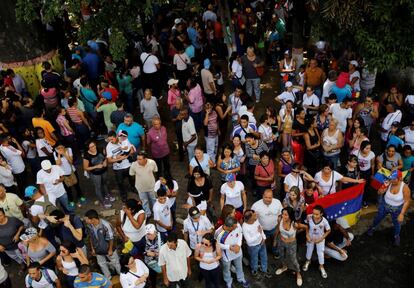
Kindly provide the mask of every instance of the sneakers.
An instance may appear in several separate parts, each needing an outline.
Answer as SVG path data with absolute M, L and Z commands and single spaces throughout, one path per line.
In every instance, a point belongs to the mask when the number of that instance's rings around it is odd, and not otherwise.
M 245 282 L 240 282 L 241 285 L 242 283 L 242 287 L 245 288 L 249 288 L 250 286 L 249 282 L 247 281 L 243 281 Z
M 283 267 L 278 269 L 277 269 L 275 273 L 276 275 L 280 275 L 286 271 L 287 271 L 288 268 L 287 267 Z
M 302 270 L 306 272 L 308 270 L 310 263 L 310 262 L 308 259 L 303 266 Z
M 112 207 L 112 204 L 106 202 L 102 204 L 103 208 L 106 208 L 107 209 Z
M 322 267 L 321 266 L 320 270 L 322 278 L 326 279 L 328 276 L 324 268 Z
M 301 276 L 297 276 L 296 282 L 298 287 L 301 287 L 303 283 L 302 277 Z
M 400 247 L 400 236 L 398 235 L 394 237 L 394 246 L 398 247 L 399 245 Z

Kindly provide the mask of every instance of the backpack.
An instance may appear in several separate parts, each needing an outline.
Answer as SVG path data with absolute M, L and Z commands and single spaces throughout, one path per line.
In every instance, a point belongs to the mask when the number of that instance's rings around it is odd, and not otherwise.
M 49 216 L 51 212 L 52 212 L 59 209 L 58 208 L 50 202 L 48 195 L 44 195 L 44 201 L 33 201 L 35 202 L 31 205 L 37 205 L 42 207 L 45 215 Z
M 48 271 L 49 270 L 45 268 L 41 268 L 40 270 L 43 277 L 44 276 L 46 280 L 46 281 L 54 287 L 56 287 L 54 282 L 51 277 Z M 32 288 L 33 279 L 29 276 L 28 277 L 28 284 L 30 288 Z

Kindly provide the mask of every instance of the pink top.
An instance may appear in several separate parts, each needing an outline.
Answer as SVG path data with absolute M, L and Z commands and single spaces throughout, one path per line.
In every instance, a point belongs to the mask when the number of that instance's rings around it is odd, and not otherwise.
M 196 113 L 198 113 L 202 111 L 203 109 L 203 99 L 202 90 L 199 84 L 197 84 L 197 86 L 191 89 L 188 94 L 189 100 L 189 105 L 191 112 Z
M 40 93 L 43 97 L 44 100 L 44 104 L 48 107 L 52 107 L 53 108 L 57 106 L 58 104 L 57 89 L 55 88 L 44 89 L 46 88 L 42 89 Z
M 153 158 L 161 158 L 167 156 L 170 152 L 167 139 L 167 132 L 165 127 L 161 126 L 160 130 L 157 130 L 153 128 L 155 127 L 150 128 L 147 134 L 147 143 L 150 147 L 151 153 Z
M 180 90 L 176 89 L 169 89 L 168 93 L 168 97 L 167 102 L 170 107 L 171 111 L 175 106 L 176 99 L 180 98 L 181 97 L 181 93 Z
M 67 127 L 63 124 L 68 121 L 63 115 L 58 115 L 56 122 L 59 126 L 61 133 L 62 136 L 66 136 L 73 135 L 73 134 L 69 129 L 68 131 Z

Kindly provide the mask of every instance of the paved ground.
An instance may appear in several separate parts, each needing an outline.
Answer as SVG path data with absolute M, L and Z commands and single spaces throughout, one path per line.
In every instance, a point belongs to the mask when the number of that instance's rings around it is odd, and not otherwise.
M 309 271 L 303 274 L 304 283 L 303 287 L 413 287 L 409 284 L 414 280 L 412 270 L 414 247 L 410 239 L 414 239 L 414 226 L 412 218 L 409 224 L 402 229 L 402 245 L 398 249 L 391 246 L 389 230 L 381 231 L 375 234 L 373 238 L 369 238 L 365 235 L 357 236 L 349 250 L 350 257 L 347 262 L 343 263 L 327 260 L 326 267 L 329 279 L 322 279 L 317 268 L 317 263 L 313 261 Z M 171 170 L 180 187 L 177 202 L 179 207 L 186 201 L 186 192 L 187 181 L 185 177 L 187 170 L 185 163 L 177 161 L 176 150 L 171 154 Z M 253 287 L 295 287 L 295 277 L 289 273 L 277 276 L 269 280 L 251 278 L 249 269 L 245 267 L 246 275 Z M 256 105 L 257 118 L 262 114 L 266 105 L 274 104 L 274 88 L 278 86 L 277 72 L 269 72 L 263 83 L 263 94 L 262 101 Z M 81 216 L 87 209 L 94 208 L 106 215 L 108 219 L 113 220 L 120 207 L 120 202 L 112 209 L 104 210 L 93 205 L 94 197 L 94 191 L 89 181 L 81 176 L 82 188 L 90 200 L 88 204 L 77 211 Z M 365 210 L 358 225 L 353 227 L 355 234 L 362 235 L 371 221 L 375 211 L 375 207 Z M 14 264 L 6 269 L 9 271 L 14 287 L 23 287 L 23 278 L 18 276 Z M 214 199 L 218 205 L 219 196 L 219 181 L 217 171 L 213 171 L 214 193 Z M 170 119 L 165 97 L 160 104 L 162 119 Z M 171 121 L 163 120 L 169 131 L 169 141 L 171 144 L 175 138 Z M 270 271 L 274 272 L 280 262 L 270 258 Z M 302 244 L 299 248 L 300 263 L 303 265 L 305 248 Z M 186 210 L 179 208 L 176 214 L 181 218 L 185 218 Z M 192 279 L 192 287 L 203 287 L 202 283 Z M 110 172 L 110 189 L 117 189 Z M 249 192 L 249 203 L 253 203 Z M 390 221 L 384 227 L 388 227 Z M 79 175 L 83 175 L 80 171 Z

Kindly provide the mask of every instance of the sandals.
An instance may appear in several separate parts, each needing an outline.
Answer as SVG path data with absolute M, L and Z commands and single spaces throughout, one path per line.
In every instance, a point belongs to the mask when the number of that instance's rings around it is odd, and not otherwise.
M 280 275 L 289 269 L 287 268 L 289 267 L 284 267 L 277 269 L 275 273 L 276 275 Z

